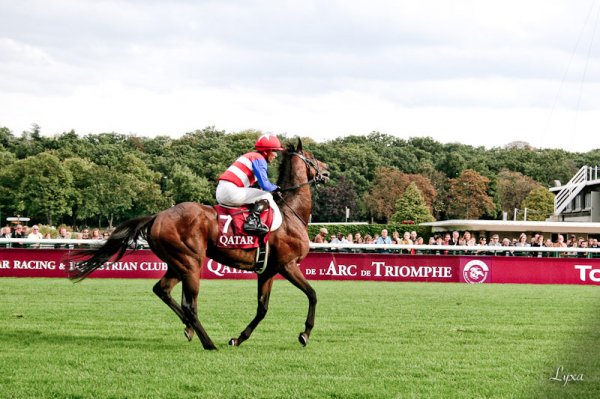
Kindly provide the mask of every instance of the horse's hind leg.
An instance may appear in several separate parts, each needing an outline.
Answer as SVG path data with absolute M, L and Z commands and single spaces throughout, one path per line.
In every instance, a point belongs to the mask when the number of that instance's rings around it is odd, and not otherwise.
M 154 286 L 153 291 L 161 300 L 167 304 L 186 326 L 184 333 L 189 342 L 191 341 L 194 335 L 194 330 L 191 326 L 191 323 L 185 315 L 181 306 L 175 301 L 171 295 L 171 292 L 174 287 L 181 279 L 169 269 L 167 272 Z
M 274 274 L 266 270 L 265 273 L 258 276 L 258 305 L 256 314 L 254 318 L 240 335 L 237 339 L 231 338 L 228 345 L 238 346 L 250 337 L 250 336 L 259 323 L 263 320 L 267 312 L 269 300 L 273 282 Z M 270 275 L 265 275 L 267 272 Z
M 280 274 L 298 288 L 304 292 L 308 299 L 309 303 L 308 315 L 305 324 L 305 329 L 298 337 L 299 341 L 303 346 L 307 346 L 311 331 L 314 326 L 315 315 L 317 300 L 316 292 L 311 286 L 299 268 L 298 264 L 295 262 L 286 265 L 284 269 L 280 271 Z
M 197 313 L 197 298 L 199 291 L 199 276 L 194 273 L 191 273 L 182 277 L 183 288 L 183 292 L 182 309 L 187 320 L 189 320 L 191 326 L 198 335 L 204 348 L 208 350 L 216 350 L 216 347 L 204 329 L 199 320 Z

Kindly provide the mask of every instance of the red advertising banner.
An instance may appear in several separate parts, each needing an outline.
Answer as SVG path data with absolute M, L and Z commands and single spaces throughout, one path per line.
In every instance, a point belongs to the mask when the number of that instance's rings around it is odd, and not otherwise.
M 308 279 L 315 280 L 354 280 L 416 282 L 459 282 L 475 284 L 484 283 L 565 284 L 600 285 L 600 259 L 570 258 L 540 258 L 489 256 L 404 255 L 392 254 L 360 253 L 311 252 L 301 264 L 301 268 Z M 58 249 L 0 249 L 0 277 L 66 277 L 66 271 L 69 266 L 65 256 L 71 251 Z M 141 278 L 160 279 L 167 270 L 167 265 L 159 259 L 149 250 L 140 250 L 126 256 L 117 262 L 107 262 L 104 267 L 94 272 L 90 277 L 101 278 Z M 202 273 L 203 279 L 255 279 L 255 273 L 240 270 L 209 260 L 205 263 Z

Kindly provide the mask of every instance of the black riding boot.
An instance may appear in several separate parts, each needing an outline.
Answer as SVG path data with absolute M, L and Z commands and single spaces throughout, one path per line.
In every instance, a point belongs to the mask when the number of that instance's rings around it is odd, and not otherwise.
M 244 231 L 248 233 L 253 235 L 262 236 L 269 232 L 269 228 L 264 225 L 260 219 L 260 215 L 264 210 L 268 208 L 269 204 L 267 200 L 260 200 L 255 202 L 251 210 L 249 215 L 245 221 L 243 227 Z

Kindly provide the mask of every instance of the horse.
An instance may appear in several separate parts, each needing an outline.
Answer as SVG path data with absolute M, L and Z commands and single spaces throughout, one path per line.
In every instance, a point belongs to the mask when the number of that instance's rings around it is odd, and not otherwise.
M 179 318 L 185 325 L 184 334 L 189 342 L 197 334 L 204 349 L 209 350 L 217 349 L 199 320 L 197 308 L 201 269 L 206 256 L 222 264 L 244 270 L 253 270 L 257 249 L 232 249 L 217 247 L 218 226 L 217 215 L 214 207 L 193 202 L 183 202 L 153 215 L 134 218 L 118 226 L 102 246 L 78 253 L 69 272 L 69 279 L 79 282 L 108 261 L 117 261 L 130 251 L 135 251 L 138 240 L 144 238 L 153 252 L 166 263 L 168 268 L 164 275 L 153 287 L 153 291 Z M 317 295 L 299 268 L 299 264 L 309 252 L 309 240 L 307 228 L 312 206 L 311 184 L 325 183 L 330 179 L 327 165 L 319 161 L 310 152 L 302 150 L 302 142 L 298 138 L 297 147 L 290 143 L 282 153 L 277 184 L 281 189 L 275 199 L 281 211 L 283 220 L 282 225 L 270 234 L 268 241 L 270 252 L 264 272 L 257 274 L 258 304 L 255 316 L 238 337 L 229 339 L 229 345 L 238 346 L 248 339 L 266 314 L 274 278 L 278 273 L 303 292 L 308 299 L 308 311 L 304 331 L 297 337 L 302 346 L 306 346 L 314 326 Z M 182 282 L 182 300 L 180 305 L 172 298 L 171 292 L 178 282 Z

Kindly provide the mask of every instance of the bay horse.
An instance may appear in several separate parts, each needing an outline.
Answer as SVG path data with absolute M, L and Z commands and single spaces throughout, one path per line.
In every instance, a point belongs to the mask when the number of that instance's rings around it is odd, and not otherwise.
M 153 287 L 153 292 L 169 306 L 186 326 L 184 332 L 189 342 L 196 332 L 205 350 L 217 349 L 198 318 L 197 307 L 201 269 L 206 256 L 224 265 L 244 270 L 253 270 L 257 249 L 229 249 L 217 247 L 218 223 L 214 207 L 186 201 L 154 215 L 135 218 L 120 224 L 102 246 L 83 251 L 73 256 L 75 261 L 69 272 L 69 279 L 80 281 L 109 261 L 117 261 L 130 251 L 134 251 L 139 238 L 147 239 L 150 249 L 169 266 L 166 273 Z M 318 161 L 310 152 L 303 150 L 300 138 L 295 149 L 292 143 L 283 151 L 277 184 L 281 188 L 281 194 L 275 200 L 282 212 L 283 224 L 269 235 L 270 253 L 265 270 L 257 275 L 258 289 L 258 303 L 256 315 L 237 338 L 231 338 L 229 345 L 239 346 L 248 339 L 267 312 L 274 277 L 279 274 L 306 294 L 309 306 L 304 330 L 298 337 L 300 343 L 306 347 L 314 324 L 317 299 L 316 293 L 299 268 L 299 264 L 309 252 L 309 240 L 307 228 L 312 206 L 311 184 L 325 182 L 330 178 L 326 164 Z M 181 305 L 172 298 L 171 291 L 178 282 L 182 282 L 182 298 Z

